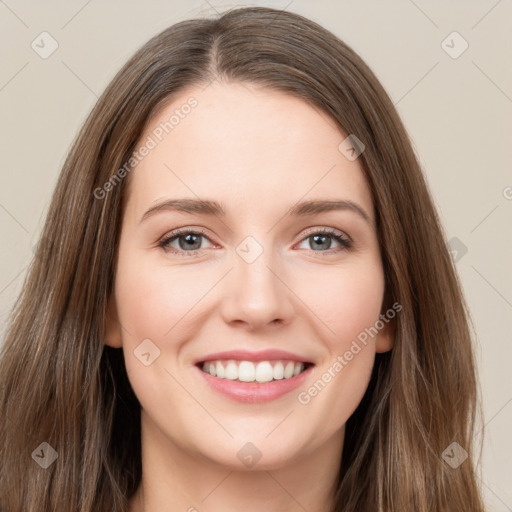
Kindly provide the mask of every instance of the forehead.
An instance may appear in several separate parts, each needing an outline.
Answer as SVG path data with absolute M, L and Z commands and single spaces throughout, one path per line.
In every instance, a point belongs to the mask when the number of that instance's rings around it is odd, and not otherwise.
M 261 211 L 262 207 L 283 204 L 287 207 L 302 199 L 348 199 L 356 201 L 366 209 L 373 219 L 373 206 L 370 192 L 359 160 L 349 161 L 338 148 L 347 135 L 341 131 L 330 117 L 304 100 L 279 91 L 257 87 L 251 84 L 222 84 L 215 82 L 207 87 L 194 86 L 181 91 L 151 119 L 137 147 L 151 147 L 131 173 L 128 203 L 138 211 L 167 196 L 214 198 L 227 204 Z

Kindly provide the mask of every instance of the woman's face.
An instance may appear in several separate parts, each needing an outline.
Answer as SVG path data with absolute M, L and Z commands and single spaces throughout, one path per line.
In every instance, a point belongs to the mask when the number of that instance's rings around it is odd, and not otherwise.
M 183 91 L 152 120 L 139 143 L 139 162 L 131 172 L 126 207 L 122 225 L 112 310 L 106 343 L 123 349 L 129 380 L 141 404 L 143 429 L 165 447 L 233 468 L 275 468 L 327 447 L 341 449 L 345 422 L 357 407 L 368 385 L 376 351 L 387 351 L 393 346 L 392 323 L 378 322 L 383 302 L 384 280 L 371 195 L 357 154 L 349 150 L 345 137 L 330 118 L 305 102 L 287 94 L 248 85 L 214 83 L 204 89 L 195 86 Z M 327 208 L 325 202 L 339 202 L 339 208 Z

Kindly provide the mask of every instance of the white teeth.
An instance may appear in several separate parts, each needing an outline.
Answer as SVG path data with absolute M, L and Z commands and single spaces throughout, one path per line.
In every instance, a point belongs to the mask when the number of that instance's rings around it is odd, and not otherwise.
M 219 361 L 217 361 L 216 366 L 216 376 L 220 378 L 224 378 L 225 377 L 224 368 L 221 362 Z
M 216 376 L 216 364 L 214 363 L 204 362 L 202 367 L 203 371 L 212 375 L 212 376 Z
M 256 368 L 256 381 L 261 383 L 266 382 L 270 382 L 273 378 L 273 370 L 272 365 L 267 360 L 263 362 L 259 362 Z
M 230 380 L 234 380 L 238 379 L 238 369 L 237 364 L 233 361 L 228 361 L 228 363 L 225 369 L 225 373 L 224 376 L 225 378 Z
M 284 367 L 282 362 L 278 362 L 274 365 L 273 372 L 273 377 L 275 380 L 279 380 L 283 379 L 284 375 Z
M 291 360 L 290 362 L 288 362 L 284 370 L 284 378 L 290 378 L 293 376 L 294 370 L 295 365 L 294 364 Z
M 238 370 L 238 377 L 240 381 L 245 382 L 253 382 L 256 378 L 256 372 L 254 364 L 251 362 L 246 361 L 242 361 L 239 365 Z
M 263 361 L 256 363 L 249 361 L 219 360 L 217 361 L 205 362 L 202 367 L 203 371 L 219 378 L 224 378 L 230 380 L 238 380 L 242 382 L 254 382 L 263 383 L 275 380 L 289 379 L 298 375 L 304 370 L 305 366 L 303 362 L 285 361 Z

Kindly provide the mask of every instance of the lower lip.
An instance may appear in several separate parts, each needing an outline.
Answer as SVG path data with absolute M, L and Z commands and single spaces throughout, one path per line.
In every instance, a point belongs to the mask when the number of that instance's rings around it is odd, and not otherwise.
M 216 391 L 238 402 L 251 403 L 260 403 L 272 401 L 292 391 L 302 385 L 311 372 L 313 366 L 309 367 L 300 374 L 294 377 L 287 379 L 275 380 L 265 383 L 249 382 L 249 383 L 215 377 L 203 371 L 196 366 L 196 370 L 200 373 L 210 387 Z

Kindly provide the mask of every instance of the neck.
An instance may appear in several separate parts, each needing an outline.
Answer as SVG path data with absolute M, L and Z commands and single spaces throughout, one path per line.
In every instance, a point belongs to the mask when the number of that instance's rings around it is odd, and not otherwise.
M 324 512 L 333 510 L 333 499 L 337 481 L 344 436 L 344 428 L 321 446 L 310 450 L 303 449 L 301 454 L 289 461 L 266 468 L 259 462 L 251 469 L 242 470 L 238 467 L 228 467 L 178 445 L 164 435 L 161 430 L 142 412 L 142 481 L 137 491 L 130 501 L 129 512 L 172 512 L 176 511 L 191 512 L 223 512 L 227 510 L 242 510 L 246 512 L 280 512 L 285 509 L 289 512 Z

